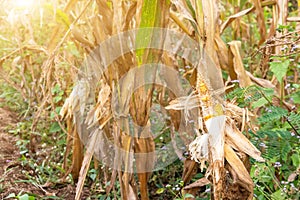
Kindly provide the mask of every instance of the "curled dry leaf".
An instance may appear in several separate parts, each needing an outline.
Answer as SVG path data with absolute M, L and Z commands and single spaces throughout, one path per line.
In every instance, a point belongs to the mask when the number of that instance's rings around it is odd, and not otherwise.
M 247 9 L 246 9 L 239 12 L 229 17 L 228 18 L 221 26 L 220 29 L 220 33 L 221 35 L 228 26 L 232 22 L 236 19 L 243 16 L 248 14 L 254 10 L 254 7 L 252 7 Z
M 203 177 L 205 178 L 202 178 L 192 183 L 191 184 L 184 187 L 184 190 L 186 190 L 194 188 L 199 188 L 206 185 L 210 184 L 210 182 L 207 178 Z
M 234 124 L 234 122 L 232 121 L 228 121 L 228 119 L 225 128 L 226 139 L 226 143 L 230 144 L 236 149 L 247 154 L 253 158 L 260 162 L 264 162 L 264 159 L 259 155 L 261 154 L 259 150 L 246 138 L 246 136 L 241 133 Z
M 274 84 L 270 81 L 266 79 L 258 78 L 252 75 L 250 72 L 246 71 L 246 73 L 250 78 L 253 82 L 262 87 L 266 88 L 270 88 L 275 90 L 276 88 Z

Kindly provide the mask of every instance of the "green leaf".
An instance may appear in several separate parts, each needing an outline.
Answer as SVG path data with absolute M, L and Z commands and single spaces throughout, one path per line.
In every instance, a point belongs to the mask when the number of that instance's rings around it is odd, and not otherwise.
M 97 176 L 97 174 L 90 174 L 89 176 L 94 182 Z
M 52 89 L 52 93 L 53 95 L 59 93 L 59 91 L 61 91 L 60 87 L 57 83 Z
M 58 96 L 54 97 L 54 103 L 57 103 L 62 100 L 62 96 Z
M 286 194 L 282 192 L 281 191 L 280 189 L 278 190 L 271 195 L 271 199 L 278 200 L 282 200 L 286 199 Z
M 48 11 L 53 14 L 56 14 L 55 18 L 57 23 L 63 24 L 67 27 L 69 28 L 70 24 L 71 24 L 69 19 L 67 13 L 66 14 L 63 10 L 54 8 L 52 4 L 50 3 L 45 3 L 44 8 Z M 56 12 L 53 12 L 54 11 Z
M 27 195 L 29 194 L 25 194 L 23 195 L 18 197 L 19 200 L 35 200 L 35 197 L 31 196 Z
M 260 124 L 265 123 L 272 123 L 277 121 L 288 114 L 288 111 L 280 107 L 270 106 L 272 107 L 268 107 L 268 112 L 265 113 L 259 117 L 258 116 L 258 120 Z M 272 127 L 275 128 L 279 128 L 277 127 Z
M 268 100 L 267 102 L 266 98 L 263 97 L 261 98 L 252 104 L 252 105 L 253 108 L 257 108 L 262 106 L 268 103 Z
M 106 199 L 106 195 L 100 196 L 100 199 L 98 200 L 105 200 Z
M 97 176 L 97 170 L 93 169 L 89 171 L 89 176 L 94 182 Z
M 272 97 L 274 94 L 274 89 L 268 88 L 261 88 L 259 87 L 256 89 L 261 90 L 262 90 L 264 94 L 268 97 Z
M 11 193 L 6 197 L 5 198 L 5 199 L 12 198 L 16 197 L 15 193 Z
M 188 193 L 184 195 L 184 198 L 195 198 L 194 195 Z
M 55 108 L 55 112 L 59 114 L 61 110 L 61 108 L 63 107 L 59 106 Z
M 289 60 L 286 60 L 282 62 L 271 62 L 270 65 L 270 70 L 272 71 L 279 82 L 282 83 L 283 77 L 286 75 L 290 62 Z
M 297 92 L 293 94 L 292 93 L 291 98 L 292 98 L 294 103 L 300 104 L 300 92 Z
M 61 131 L 61 128 L 57 122 L 54 122 L 51 126 L 49 132 L 52 133 L 58 132 Z
M 156 194 L 162 194 L 165 190 L 165 188 L 159 188 L 156 192 Z
M 163 15 L 164 10 L 169 8 L 165 8 L 164 6 L 168 7 L 169 5 L 170 7 L 170 1 L 168 0 L 160 0 L 162 1 L 154 0 L 144 0 L 142 5 L 141 18 L 140 24 L 139 27 L 136 38 L 136 55 L 138 67 L 145 63 L 150 61 L 151 64 L 153 58 L 152 57 L 153 55 L 150 51 L 149 55 L 145 54 L 147 53 L 146 49 L 151 47 L 153 43 L 160 44 L 160 40 L 159 35 L 158 33 L 154 32 L 154 27 L 162 27 L 164 26 L 162 18 L 167 17 Z
M 291 157 L 292 161 L 294 166 L 297 167 L 300 165 L 300 157 L 298 153 L 294 153 Z
M 143 56 L 146 48 L 150 45 L 152 36 L 153 29 L 152 31 L 150 28 L 154 27 L 157 13 L 157 10 L 158 0 L 146 0 L 144 1 L 143 2 L 142 9 L 141 14 L 142 12 L 140 25 L 136 38 L 136 50 L 137 48 L 136 54 L 138 65 L 139 66 L 142 64 L 143 60 Z

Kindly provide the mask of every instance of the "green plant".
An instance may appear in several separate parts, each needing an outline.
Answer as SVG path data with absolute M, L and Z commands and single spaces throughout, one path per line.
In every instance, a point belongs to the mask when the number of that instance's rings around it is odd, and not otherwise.
M 294 112 L 287 111 L 287 108 L 279 104 L 276 106 L 272 104 L 272 99 L 277 97 L 272 90 L 255 86 L 251 86 L 247 88 L 238 88 L 227 95 L 227 99 L 234 99 L 243 107 L 247 107 L 251 110 L 259 110 L 259 116 L 257 119 L 256 123 L 260 128 L 256 132 L 249 130 L 252 142 L 258 147 L 259 147 L 266 162 L 262 163 L 253 163 L 250 174 L 256 186 L 254 190 L 255 198 L 260 200 L 269 199 L 299 199 L 299 194 L 300 180 L 298 175 L 300 168 L 300 156 L 299 158 L 300 149 L 299 145 L 300 139 L 300 129 L 299 125 L 300 113 L 296 108 Z M 274 72 L 273 72 L 280 80 L 284 76 L 283 73 L 276 71 L 277 69 L 273 68 Z M 283 96 L 283 100 L 289 100 L 287 96 Z M 293 90 L 294 93 L 299 91 L 297 90 Z
M 34 200 L 36 199 L 35 196 L 30 195 L 25 193 L 24 195 L 21 191 L 17 196 L 15 193 L 12 193 L 8 195 L 8 196 L 3 199 L 8 199 L 12 198 L 20 200 Z

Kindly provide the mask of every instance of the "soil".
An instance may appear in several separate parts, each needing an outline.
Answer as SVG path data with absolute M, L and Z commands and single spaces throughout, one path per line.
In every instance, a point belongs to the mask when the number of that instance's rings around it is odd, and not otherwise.
M 12 112 L 7 108 L 0 108 L 0 199 L 6 199 L 7 196 L 13 193 L 16 195 L 21 194 L 26 194 L 34 196 L 38 199 L 54 199 L 49 196 L 54 196 L 58 199 L 74 199 L 75 196 L 76 186 L 68 183 L 64 183 L 57 185 L 48 185 L 43 186 L 37 185 L 30 183 L 24 172 L 27 170 L 21 165 L 20 160 L 20 152 L 16 144 L 18 138 L 8 133 L 9 127 L 14 127 L 18 121 L 17 114 Z M 86 190 L 83 195 L 82 199 L 85 199 L 88 195 L 88 191 Z

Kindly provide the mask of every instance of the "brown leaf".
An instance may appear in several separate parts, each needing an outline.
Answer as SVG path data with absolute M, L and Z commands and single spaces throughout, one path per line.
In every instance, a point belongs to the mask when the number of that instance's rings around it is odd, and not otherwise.
M 215 39 L 216 47 L 217 54 L 220 61 L 220 65 L 222 69 L 228 69 L 228 48 L 227 46 L 219 35 L 216 35 Z
M 225 144 L 224 149 L 225 153 L 225 157 L 228 162 L 235 172 L 235 174 L 239 177 L 237 178 L 245 184 L 242 185 L 246 187 L 246 188 L 249 192 L 253 192 L 253 189 L 254 185 L 248 172 L 243 163 L 239 158 L 234 151 L 229 145 Z
M 233 61 L 233 65 L 228 66 L 231 70 L 230 76 L 232 80 L 235 80 L 237 78 L 240 82 L 240 87 L 246 87 L 251 85 L 252 84 L 250 79 L 247 75 L 243 65 L 242 59 L 239 51 L 241 43 L 240 41 L 233 41 L 228 43 L 230 47 L 230 54 L 232 55 Z
M 183 172 L 182 179 L 184 182 L 185 183 L 189 182 L 197 172 L 197 170 L 198 164 L 189 157 L 184 161 L 184 168 Z
M 81 43 L 81 44 L 91 48 L 94 46 L 92 42 L 91 42 L 87 39 L 84 37 L 83 36 L 83 35 L 77 28 L 73 27 L 71 29 L 72 36 L 73 34 L 74 39 Z
M 147 183 L 154 166 L 155 160 L 155 145 L 154 141 L 152 137 L 147 137 L 145 138 L 134 138 L 134 147 L 136 163 L 136 167 L 138 172 L 138 177 L 140 184 L 141 199 L 145 200 L 149 200 L 148 194 L 148 190 Z M 146 132 L 150 131 L 150 128 L 147 128 Z
M 261 0 L 253 0 L 253 1 L 255 8 L 255 12 L 257 16 L 257 20 L 259 28 L 261 39 L 260 37 L 259 45 L 260 45 L 265 42 L 267 34 L 266 36 L 266 28 L 264 16 L 264 13 L 262 5 Z
M 134 16 L 135 14 L 136 16 L 137 2 L 135 1 L 133 1 L 128 9 L 125 17 L 125 23 L 123 25 L 123 31 L 127 31 L 129 28 L 130 23 L 132 20 Z
M 199 188 L 204 186 L 210 184 L 210 181 L 209 180 L 205 178 L 202 178 L 194 182 L 193 183 L 186 186 L 183 188 L 186 190 L 194 188 Z
M 73 133 L 72 136 L 74 137 L 73 140 L 73 145 L 72 150 L 73 148 L 72 161 L 72 168 L 71 173 L 74 180 L 76 180 L 78 179 L 80 170 L 82 166 L 83 158 L 83 144 L 82 144 L 77 131 L 76 124 L 73 129 Z
M 253 82 L 260 86 L 265 88 L 269 88 L 274 89 L 275 92 L 276 87 L 271 81 L 253 76 L 250 72 L 246 71 L 246 73 L 250 78 Z
M 246 9 L 239 12 L 233 15 L 232 15 L 229 17 L 228 18 L 225 22 L 223 22 L 220 28 L 220 33 L 221 35 L 228 26 L 229 24 L 230 26 L 230 23 L 236 19 L 248 14 L 254 10 L 254 7 L 252 7 L 247 9 Z
M 102 17 L 101 19 L 104 31 L 107 35 L 111 35 L 112 33 L 112 24 L 113 13 L 109 6 L 107 5 L 107 1 L 105 0 L 97 0 L 98 7 L 98 11 L 99 13 Z
M 170 11 L 170 16 L 173 21 L 187 34 L 190 36 L 192 36 L 192 32 L 188 29 L 186 25 L 183 21 L 184 20 L 180 20 L 180 19 L 176 14 L 174 11 Z
M 195 20 L 194 19 L 189 11 L 189 8 L 188 10 L 186 3 L 185 5 L 185 1 L 175 0 L 171 0 L 171 2 L 175 5 L 179 12 L 179 16 L 180 15 L 184 18 L 196 24 Z
M 89 168 L 92 157 L 94 153 L 94 149 L 95 145 L 98 140 L 98 138 L 101 133 L 97 131 L 95 131 L 90 139 L 87 144 L 87 148 L 85 153 L 82 165 L 80 172 L 79 178 L 76 189 L 76 193 L 75 200 L 79 200 L 84 184 L 85 179 Z
M 261 154 L 259 150 L 238 130 L 235 125 L 234 122 L 227 122 L 226 125 L 225 129 L 226 139 L 226 143 L 228 144 L 232 144 L 231 146 L 238 150 L 247 154 L 258 161 L 263 162 L 264 162 L 264 159 L 259 155 Z

